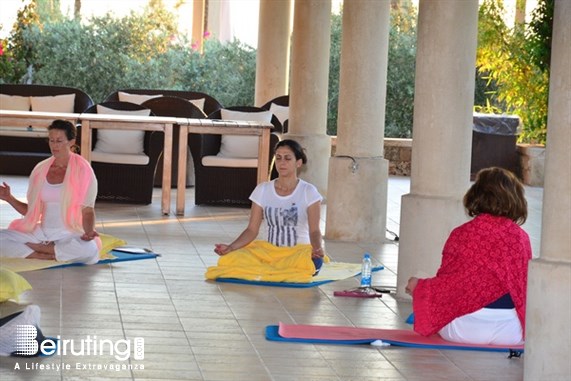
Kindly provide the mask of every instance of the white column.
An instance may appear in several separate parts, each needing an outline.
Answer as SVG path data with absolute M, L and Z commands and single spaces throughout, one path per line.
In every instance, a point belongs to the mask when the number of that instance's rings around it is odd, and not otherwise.
M 292 14 L 292 0 L 260 0 L 259 29 L 256 67 L 255 106 L 261 106 L 270 100 L 278 96 L 287 95 L 289 92 L 289 71 L 291 20 Z
M 389 12 L 390 8 L 389 0 L 380 0 L 373 2 L 366 0 L 354 0 L 344 3 L 343 13 L 338 128 L 336 156 L 329 160 L 328 202 L 325 237 L 334 240 L 376 242 L 384 241 L 386 224 L 388 169 L 388 161 L 383 158 L 383 148 L 389 32 L 390 26 Z
M 331 139 L 326 133 L 330 41 L 331 1 L 317 0 L 296 0 L 294 4 L 294 22 L 292 44 L 290 100 L 289 121 L 288 125 L 289 131 L 286 137 L 297 140 L 307 151 L 308 165 L 304 166 L 299 176 L 315 185 L 323 196 L 327 197 L 327 188 L 328 161 L 331 153 Z
M 571 333 L 569 325 L 571 321 L 571 150 L 571 3 L 567 0 L 556 0 L 555 3 L 550 74 L 549 101 L 545 169 L 541 247 L 540 257 L 530 263 L 528 277 L 524 377 L 525 381 L 546 380 L 563 380 L 571 378 Z
M 200 52 L 203 52 L 204 25 L 205 0 L 194 0 L 193 7 L 192 35 L 192 42 L 196 44 Z
M 451 230 L 466 220 L 461 200 L 469 185 L 473 110 L 477 37 L 478 0 L 448 0 L 434 1 L 420 0 L 417 34 L 418 41 L 416 67 L 411 174 L 411 193 L 402 197 L 397 290 L 398 297 L 406 297 L 404 290 L 409 277 L 417 275 L 422 277 L 433 276 L 440 264 L 442 247 Z

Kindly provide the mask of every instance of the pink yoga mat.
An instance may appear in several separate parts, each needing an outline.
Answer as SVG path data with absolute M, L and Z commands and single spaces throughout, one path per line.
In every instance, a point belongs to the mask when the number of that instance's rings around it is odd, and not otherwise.
M 280 322 L 278 331 L 280 336 L 284 338 L 327 340 L 337 341 L 366 340 L 367 339 L 416 344 L 431 346 L 464 347 L 498 349 L 507 348 L 508 346 L 457 343 L 444 340 L 438 335 L 434 335 L 427 337 L 418 334 L 411 330 L 386 329 L 364 328 L 337 326 L 299 325 L 293 325 L 285 324 Z M 515 350 L 524 349 L 524 345 L 510 345 L 509 348 Z

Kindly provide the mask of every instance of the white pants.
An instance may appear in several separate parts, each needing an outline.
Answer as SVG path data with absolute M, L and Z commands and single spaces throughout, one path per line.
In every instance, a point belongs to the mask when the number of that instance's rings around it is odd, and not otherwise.
M 495 309 L 483 308 L 455 319 L 440 330 L 439 334 L 443 339 L 454 342 L 475 344 L 510 345 L 517 345 L 523 343 L 522 328 L 515 309 Z
M 0 230 L 0 257 L 24 258 L 35 252 L 25 243 L 40 243 L 44 241 L 53 241 L 55 245 L 55 256 L 57 261 L 68 262 L 75 262 L 89 264 L 97 263 L 99 259 L 99 251 L 95 240 L 87 241 L 82 241 L 79 234 L 63 231 L 56 236 L 48 235 L 39 227 L 31 233 L 23 233 L 18 231 L 6 229 Z

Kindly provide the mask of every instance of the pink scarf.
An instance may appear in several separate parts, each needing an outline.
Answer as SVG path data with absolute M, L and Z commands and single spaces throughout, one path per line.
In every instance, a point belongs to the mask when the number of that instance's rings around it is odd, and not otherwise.
M 82 218 L 82 206 L 91 202 L 85 199 L 93 192 L 92 187 L 97 187 L 97 181 L 89 163 L 79 155 L 71 153 L 63 183 L 62 204 L 62 216 L 64 216 L 64 224 L 68 230 L 78 233 L 83 233 Z M 47 179 L 47 173 L 56 157 L 52 156 L 36 165 L 30 176 L 29 185 L 27 194 L 28 204 L 28 209 L 26 214 L 23 218 L 15 220 L 10 224 L 9 229 L 27 233 L 32 232 L 41 220 L 42 214 L 42 203 L 40 197 L 40 193 Z
M 527 272 L 528 263 L 531 258 L 531 248 L 528 235 L 515 223 L 506 217 L 498 217 L 487 214 L 482 214 L 453 230 L 444 247 L 441 266 L 434 278 L 420 279 L 413 293 L 414 329 L 417 333 L 427 336 L 434 334 L 456 318 L 483 308 L 508 292 L 514 303 L 522 327 L 525 333 L 525 323 Z

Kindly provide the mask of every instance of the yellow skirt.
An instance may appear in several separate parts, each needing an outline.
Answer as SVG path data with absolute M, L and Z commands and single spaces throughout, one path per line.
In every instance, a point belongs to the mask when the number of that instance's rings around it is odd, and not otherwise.
M 311 257 L 312 247 L 308 244 L 301 244 L 291 247 L 278 247 L 262 240 L 257 240 L 244 247 L 220 257 L 217 266 L 209 267 L 205 275 L 206 279 L 227 278 L 233 278 L 257 281 L 306 283 L 311 282 L 316 269 Z M 324 256 L 324 262 L 329 262 L 328 258 Z

